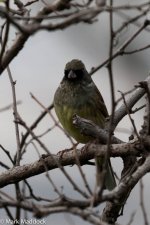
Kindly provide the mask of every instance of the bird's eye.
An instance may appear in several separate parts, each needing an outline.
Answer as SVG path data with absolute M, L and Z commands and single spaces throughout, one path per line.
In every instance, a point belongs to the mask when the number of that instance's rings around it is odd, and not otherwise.
M 71 81 L 80 80 L 83 78 L 84 72 L 84 71 L 80 69 L 81 70 L 64 70 L 65 79 L 69 80 L 68 79 Z
M 74 71 L 77 76 L 77 77 L 81 79 L 83 76 L 83 70 L 79 69 L 81 70 L 74 70 Z
M 64 71 L 65 77 L 68 77 L 69 71 L 70 70 L 66 70 Z

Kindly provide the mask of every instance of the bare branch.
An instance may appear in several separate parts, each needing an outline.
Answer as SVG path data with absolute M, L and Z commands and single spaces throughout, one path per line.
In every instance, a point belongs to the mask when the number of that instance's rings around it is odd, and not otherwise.
M 149 224 L 146 211 L 144 203 L 144 195 L 143 190 L 144 192 L 144 186 L 141 178 L 140 183 L 140 203 L 143 215 L 144 220 L 144 224 L 146 225 L 150 225 Z
M 143 88 L 139 87 L 138 87 L 126 101 L 126 105 L 127 105 L 129 110 L 131 110 L 133 106 L 137 103 L 137 100 L 138 102 L 140 98 L 143 97 L 144 93 L 145 95 L 145 90 Z M 115 113 L 113 122 L 112 127 L 113 125 L 113 130 L 114 130 L 123 117 L 126 115 L 126 107 L 123 103 L 119 108 L 120 109 L 117 109 Z M 150 76 L 149 75 L 145 81 L 148 82 L 149 85 L 150 80 Z
M 76 159 L 74 155 L 74 151 L 72 148 L 72 150 L 65 152 L 59 152 L 59 154 L 55 155 L 43 156 L 41 160 L 36 161 L 33 163 L 21 166 L 18 166 L 14 168 L 7 171 L 0 175 L 0 187 L 3 187 L 9 184 L 15 183 L 17 182 L 25 179 L 42 173 L 45 172 L 45 168 L 44 164 L 45 164 L 48 170 L 52 170 L 56 168 L 58 168 L 58 163 L 59 161 L 59 165 L 63 166 L 72 165 L 76 164 Z M 150 147 L 149 139 L 144 139 L 142 143 L 143 143 L 142 147 L 141 144 L 137 141 L 136 141 L 129 143 L 115 144 L 111 145 L 111 149 L 110 154 L 111 157 L 121 157 L 129 155 L 133 155 L 140 156 L 144 151 L 145 153 L 145 148 L 143 148 L 143 144 L 147 149 L 149 145 Z M 80 161 L 81 165 L 85 165 L 87 161 L 93 159 L 97 156 L 104 156 L 106 152 L 107 147 L 106 145 L 102 145 L 91 143 L 92 144 L 88 144 L 84 147 L 78 150 L 77 151 L 78 157 Z M 43 165 L 43 161 L 44 159 L 44 163 Z

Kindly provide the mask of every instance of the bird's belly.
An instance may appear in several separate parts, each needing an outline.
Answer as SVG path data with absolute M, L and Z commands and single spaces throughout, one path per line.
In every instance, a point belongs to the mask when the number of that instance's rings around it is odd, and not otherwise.
M 81 117 L 91 120 L 96 123 L 100 125 L 101 127 L 98 117 L 99 119 L 99 115 L 96 115 L 97 112 L 92 109 L 86 105 L 85 105 L 81 107 L 77 107 L 73 108 L 72 106 L 67 106 L 63 105 L 65 106 L 55 106 L 56 112 L 57 115 L 62 125 L 67 133 L 71 136 L 78 142 L 82 143 L 86 143 L 94 138 L 81 134 L 80 129 L 76 128 L 74 124 L 73 123 L 73 116 L 76 114 Z M 98 122 L 97 120 L 98 118 Z

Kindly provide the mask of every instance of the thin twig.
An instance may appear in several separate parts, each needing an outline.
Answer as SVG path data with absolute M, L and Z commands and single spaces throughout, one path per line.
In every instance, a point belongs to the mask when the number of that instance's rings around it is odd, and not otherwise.
M 148 215 L 147 215 L 144 203 L 144 186 L 142 180 L 142 178 L 139 183 L 140 185 L 140 204 L 143 216 L 144 222 L 145 225 L 149 225 L 148 219 Z
M 135 133 L 137 137 L 139 140 L 140 142 L 141 140 L 141 139 L 138 133 L 137 129 L 135 125 L 135 123 L 131 116 L 130 111 L 127 105 L 127 102 L 126 102 L 124 94 L 121 92 L 120 92 L 123 99 L 124 105 L 125 103 L 126 110 L 132 125 Z
M 9 151 L 7 150 L 0 144 L 0 147 L 8 157 L 12 164 L 14 165 L 14 161 L 11 156 Z
M 17 121 L 18 119 L 18 115 L 17 104 L 16 95 L 15 86 L 16 82 L 13 81 L 12 75 L 9 67 L 7 67 L 7 70 L 9 78 L 11 85 L 12 90 L 13 104 L 13 108 L 14 120 Z M 16 165 L 17 167 L 20 163 L 21 155 L 20 140 L 19 128 L 18 123 L 15 122 L 16 139 L 17 145 L 17 154 L 16 161 Z
M 0 113 L 3 112 L 4 112 L 11 109 L 13 106 L 13 104 L 10 104 L 2 108 L 0 108 Z M 23 102 L 19 100 L 15 102 L 17 103 L 15 104 L 19 105 Z
M 8 169 L 6 170 L 10 169 L 10 167 L 1 161 L 0 162 L 0 166 L 1 166 L 6 169 Z
M 129 38 L 129 39 L 122 44 L 111 57 L 110 59 L 110 57 L 105 60 L 104 62 L 97 66 L 93 68 L 92 69 L 90 73 L 91 76 L 93 74 L 106 65 L 111 61 L 113 60 L 120 55 L 123 55 L 124 51 L 133 40 L 147 27 L 150 23 L 150 22 L 146 20 L 140 28 L 130 37 Z
M 37 118 L 32 124 L 33 125 L 30 125 L 29 129 L 32 130 L 34 130 L 45 116 L 47 115 L 48 111 L 51 111 L 49 110 L 53 109 L 53 104 L 51 104 L 45 109 L 44 110 Z M 22 149 L 24 145 L 26 140 L 30 134 L 31 133 L 27 130 L 25 134 L 22 135 L 21 144 L 20 143 L 21 149 Z
M 145 92 L 144 88 L 139 87 L 139 85 L 138 85 L 135 90 L 134 90 L 132 94 L 126 101 L 127 105 L 129 109 L 130 111 L 136 103 L 142 98 L 145 93 Z M 123 117 L 126 116 L 126 107 L 123 103 L 115 112 L 115 114 L 112 127 L 114 127 L 111 129 L 115 130 L 116 127 Z M 144 80 L 149 83 L 148 84 L 149 86 L 150 80 L 150 76 L 149 76 Z M 108 120 L 108 124 L 109 126 L 109 122 Z
M 122 54 L 128 55 L 140 52 L 150 48 L 150 44 L 149 44 L 145 46 L 134 50 L 128 51 L 124 51 L 124 53 Z
M 53 121 L 55 126 L 56 126 L 64 133 L 65 133 L 69 140 L 70 140 L 71 144 L 74 144 L 70 136 L 68 136 L 68 135 L 60 125 L 59 126 L 59 121 L 56 120 L 51 111 L 52 110 L 48 110 L 35 96 L 31 93 L 30 94 L 32 98 L 33 98 L 36 103 L 39 103 L 37 104 L 41 106 L 39 107 L 42 107 L 46 112 L 47 110 L 47 114 L 50 115 L 50 116 Z
M 127 225 L 131 225 L 133 223 L 136 212 L 136 211 L 132 213 L 129 221 L 127 224 Z
M 148 8 L 142 11 L 141 14 L 139 14 L 135 16 L 132 18 L 131 18 L 125 14 L 125 13 L 121 11 L 117 11 L 116 14 L 117 14 L 125 19 L 127 19 L 127 21 L 126 21 L 114 32 L 114 36 L 117 37 L 122 31 L 123 30 L 130 24 L 133 24 L 138 27 L 141 27 L 141 24 L 137 22 L 138 20 L 144 16 L 146 16 L 146 15 L 149 11 L 149 5 Z M 146 28 L 146 29 L 150 30 L 147 28 Z

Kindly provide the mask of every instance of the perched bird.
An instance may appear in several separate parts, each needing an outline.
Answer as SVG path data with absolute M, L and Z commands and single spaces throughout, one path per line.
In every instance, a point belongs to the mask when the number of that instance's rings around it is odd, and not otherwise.
M 103 129 L 106 117 L 108 117 L 108 113 L 103 99 L 98 89 L 93 81 L 91 77 L 88 73 L 83 62 L 77 59 L 73 59 L 73 60 L 67 63 L 65 67 L 64 76 L 60 84 L 55 93 L 54 98 L 54 107 L 59 120 L 66 132 L 75 139 L 78 143 L 86 143 L 92 140 L 92 137 L 87 136 L 83 135 L 80 131 L 73 123 L 73 117 L 76 113 L 79 116 L 92 121 Z M 108 190 L 112 190 L 116 185 L 114 175 L 111 166 L 110 159 L 107 164 L 107 170 L 105 178 L 105 186 Z M 102 168 L 102 164 L 105 160 L 101 157 L 96 157 L 96 164 Z

